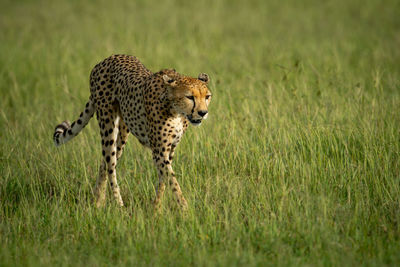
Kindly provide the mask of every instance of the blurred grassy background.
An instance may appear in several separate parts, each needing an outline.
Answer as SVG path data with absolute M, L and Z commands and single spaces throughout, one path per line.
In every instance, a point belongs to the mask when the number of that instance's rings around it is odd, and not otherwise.
M 398 265 L 400 261 L 400 181 L 399 177 L 400 51 L 400 3 L 394 0 L 316 1 L 134 1 L 4 1 L 0 2 L 0 242 L 0 265 L 90 265 L 259 265 Z M 200 128 L 189 128 L 178 149 L 174 167 L 190 207 L 186 215 L 179 214 L 168 193 L 161 214 L 154 214 L 150 204 L 155 191 L 156 173 L 149 153 L 131 136 L 117 173 L 126 207 L 118 209 L 111 200 L 103 211 L 92 207 L 92 194 L 100 159 L 100 142 L 96 119 L 73 141 L 57 150 L 52 144 L 53 127 L 64 119 L 72 120 L 77 117 L 89 96 L 88 78 L 92 67 L 104 58 L 117 53 L 136 55 L 153 72 L 170 66 L 192 77 L 203 71 L 210 75 L 213 94 L 209 118 Z

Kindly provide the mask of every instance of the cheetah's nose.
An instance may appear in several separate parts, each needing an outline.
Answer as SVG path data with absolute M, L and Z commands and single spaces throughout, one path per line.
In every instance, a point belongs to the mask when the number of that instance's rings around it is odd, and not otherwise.
M 199 110 L 198 113 L 201 117 L 203 117 L 209 112 L 206 110 Z

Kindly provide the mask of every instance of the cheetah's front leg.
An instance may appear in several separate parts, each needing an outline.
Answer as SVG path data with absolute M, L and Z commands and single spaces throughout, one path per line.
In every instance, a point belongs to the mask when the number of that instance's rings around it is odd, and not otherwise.
M 183 195 L 179 184 L 172 169 L 172 161 L 173 159 L 176 146 L 176 144 L 172 144 L 171 146 L 171 150 L 168 156 L 169 158 L 169 162 L 170 162 L 169 166 L 172 173 L 171 179 L 169 181 L 169 185 L 170 185 L 175 196 L 175 198 L 179 206 L 180 205 L 183 209 L 187 209 L 187 202 L 184 197 Z
M 157 168 L 159 177 L 159 182 L 154 203 L 156 209 L 160 209 L 162 199 L 165 189 L 165 183 L 168 183 L 171 187 L 176 199 L 178 204 L 184 211 L 187 207 L 187 202 L 183 196 L 181 189 L 177 181 L 171 165 L 171 161 L 168 153 L 156 153 L 159 151 L 155 151 L 153 154 L 153 159 Z

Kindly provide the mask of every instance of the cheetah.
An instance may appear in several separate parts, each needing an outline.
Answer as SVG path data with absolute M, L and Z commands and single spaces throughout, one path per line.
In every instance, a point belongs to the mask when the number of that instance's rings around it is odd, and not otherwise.
M 187 204 L 172 168 L 174 152 L 189 124 L 199 126 L 208 115 L 208 108 L 212 95 L 208 87 L 209 77 L 206 73 L 200 73 L 197 79 L 177 73 L 175 69 L 164 69 L 158 72 L 154 73 L 147 69 L 136 57 L 127 55 L 112 55 L 95 66 L 90 75 L 90 96 L 85 108 L 78 118 L 71 124 L 65 121 L 56 126 L 53 138 L 56 146 L 66 143 L 78 134 L 88 123 L 95 112 L 100 130 L 102 150 L 102 158 L 97 181 L 94 190 L 95 204 L 98 208 L 104 205 L 108 180 L 113 195 L 119 206 L 124 206 L 116 176 L 116 165 L 123 152 L 129 133 L 133 134 L 142 145 L 151 149 L 153 160 L 158 172 L 158 182 L 154 204 L 156 209 L 160 208 L 166 184 L 170 186 L 178 205 L 183 209 L 187 209 Z

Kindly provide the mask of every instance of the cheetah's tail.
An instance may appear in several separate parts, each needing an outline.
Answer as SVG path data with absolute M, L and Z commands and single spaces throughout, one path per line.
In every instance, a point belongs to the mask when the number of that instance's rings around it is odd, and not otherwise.
M 74 137 L 86 126 L 93 115 L 95 110 L 93 103 L 90 99 L 89 101 L 86 105 L 85 109 L 80 115 L 78 119 L 71 124 L 67 121 L 65 121 L 60 124 L 56 126 L 53 137 L 54 142 L 56 146 L 58 146 L 66 143 Z

